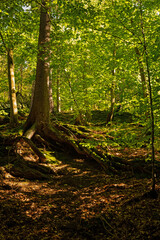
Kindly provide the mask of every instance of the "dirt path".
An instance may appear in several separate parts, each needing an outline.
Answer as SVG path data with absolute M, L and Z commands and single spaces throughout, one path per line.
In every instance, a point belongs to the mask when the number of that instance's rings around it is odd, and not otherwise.
M 56 174 L 52 176 L 49 181 L 31 181 L 20 178 L 16 178 L 8 174 L 3 182 L 1 182 L 0 191 L 0 218 L 1 222 L 0 233 L 0 240 L 37 239 L 46 239 L 50 240 L 55 239 L 77 239 L 95 239 L 99 240 L 108 239 L 136 239 L 125 237 L 123 231 L 120 236 L 114 234 L 116 226 L 114 224 L 116 213 L 118 216 L 118 208 L 126 203 L 128 199 L 146 191 L 150 180 L 146 178 L 142 179 L 127 178 L 123 175 L 119 177 L 108 175 L 102 171 L 97 164 L 77 157 L 64 157 L 64 153 L 59 155 L 61 163 L 55 167 Z M 148 206 L 155 204 L 152 199 Z M 139 240 L 144 238 L 135 238 Z M 144 212 L 141 217 L 143 217 Z

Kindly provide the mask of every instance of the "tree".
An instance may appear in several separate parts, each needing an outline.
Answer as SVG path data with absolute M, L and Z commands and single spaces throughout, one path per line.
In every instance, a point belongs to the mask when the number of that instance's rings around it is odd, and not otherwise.
M 152 189 L 151 191 L 153 195 L 156 195 L 155 186 L 155 152 L 155 148 L 154 144 L 155 140 L 155 122 L 154 118 L 155 118 L 154 114 L 153 103 L 153 96 L 151 82 L 151 75 L 149 61 L 148 49 L 147 48 L 146 38 L 144 26 L 144 19 L 142 5 L 142 0 L 139 0 L 140 17 L 141 21 L 141 27 L 143 39 L 143 45 L 145 57 L 146 66 L 148 79 L 149 94 L 150 104 L 150 110 L 151 128 L 151 141 L 152 159 Z
M 14 68 L 13 51 L 13 49 L 7 46 L 4 40 L 2 33 L 0 32 L 1 39 L 5 48 L 5 49 L 7 53 L 8 71 L 8 76 L 9 90 L 10 108 L 10 125 L 13 126 L 17 125 L 18 121 L 18 114 L 17 101 L 16 94 L 15 83 Z
M 116 48 L 115 44 L 114 42 L 113 53 L 113 64 L 112 75 L 113 79 L 112 79 L 111 94 L 111 105 L 110 110 L 107 116 L 107 123 L 111 122 L 113 118 L 114 114 L 115 100 L 115 71 L 116 71 L 114 66 L 115 66 L 116 49 Z
M 16 67 L 14 63 L 15 57 L 13 61 L 13 55 L 15 56 L 15 53 L 18 52 L 17 49 L 19 50 L 19 54 L 16 55 L 20 55 L 24 54 L 22 45 L 23 46 L 26 39 L 25 28 L 27 24 L 30 25 L 26 20 L 26 15 L 24 9 L 23 1 L 15 0 L 13 1 L 9 0 L 8 2 L 4 1 L 0 5 L 0 16 L 1 20 L 0 25 L 0 33 L 1 43 L 3 44 L 3 48 L 1 50 L 6 52 L 8 68 L 8 76 L 9 88 L 10 110 L 10 124 L 15 126 L 18 122 L 18 111 L 17 104 L 16 89 L 15 78 L 16 74 L 15 71 Z M 26 61 L 25 56 L 23 56 L 24 58 L 22 62 L 22 58 L 18 63 L 18 67 L 20 64 L 21 72 L 21 88 L 22 86 L 22 68 L 23 68 L 22 64 Z
M 49 116 L 49 58 L 48 54 L 49 50 L 50 34 L 50 19 L 49 14 L 50 6 L 49 8 L 50 1 L 46 0 L 42 0 L 41 8 L 39 33 L 38 50 L 36 76 L 34 92 L 33 101 L 31 108 L 30 113 L 24 127 L 24 136 L 27 141 L 31 139 L 35 133 L 40 133 L 41 137 L 48 141 L 52 141 L 57 142 L 66 146 L 73 149 L 78 153 L 91 157 L 101 164 L 106 170 L 107 164 L 102 161 L 104 156 L 104 159 L 113 158 L 107 154 L 102 156 L 97 150 L 96 148 L 90 149 L 90 146 L 84 144 L 80 142 L 77 136 L 68 128 L 59 124 L 55 124 L 50 127 Z M 31 141 L 29 141 L 30 145 L 34 151 L 38 153 L 39 157 L 39 161 L 42 162 L 45 160 L 45 156 L 35 147 Z
M 17 103 L 16 92 L 15 85 L 14 70 L 13 53 L 12 49 L 8 49 L 8 74 L 9 88 L 10 104 L 10 123 L 12 126 L 17 125 L 18 121 L 18 114 Z
M 41 9 L 40 22 L 39 34 L 38 47 L 37 65 L 36 72 L 35 86 L 34 90 L 33 101 L 31 108 L 30 113 L 27 120 L 25 124 L 24 132 L 27 137 L 32 137 L 36 130 L 41 128 L 42 124 L 47 125 L 49 124 L 49 69 L 49 58 L 48 54 L 50 37 L 50 20 L 48 11 L 49 11 L 48 5 L 48 1 L 42 1 Z M 33 131 L 29 131 L 29 130 L 32 126 Z
M 152 78 L 154 69 L 154 64 L 150 63 L 152 58 L 153 60 L 152 53 L 154 46 L 153 42 L 154 42 L 153 38 L 155 33 L 152 29 L 153 23 L 157 22 L 156 21 L 156 16 L 160 13 L 157 14 L 158 5 L 157 1 L 152 0 L 152 4 L 149 0 L 139 0 L 135 1 L 131 1 L 130 3 L 127 1 L 114 1 L 113 8 L 113 16 L 115 19 L 118 27 L 119 33 L 123 31 L 122 37 L 127 36 L 128 41 L 131 42 L 134 47 L 138 62 L 143 92 L 143 97 L 146 98 L 149 94 L 150 116 L 151 142 L 152 158 L 152 193 L 155 194 L 155 150 L 154 146 L 155 136 L 155 119 L 153 103 L 153 82 Z M 141 47 L 142 51 L 141 55 L 137 45 Z M 146 86 L 146 75 L 148 79 L 148 86 Z M 143 64 L 145 65 L 146 73 L 145 77 L 145 72 Z

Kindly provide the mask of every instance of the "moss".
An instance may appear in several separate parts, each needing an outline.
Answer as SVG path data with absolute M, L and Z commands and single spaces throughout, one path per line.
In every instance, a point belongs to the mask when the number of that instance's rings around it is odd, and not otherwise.
M 57 165 L 61 163 L 61 161 L 57 159 L 56 155 L 54 151 L 48 151 L 50 150 L 45 151 L 42 149 L 40 149 L 42 153 L 43 153 L 46 158 L 48 163 L 54 164 Z

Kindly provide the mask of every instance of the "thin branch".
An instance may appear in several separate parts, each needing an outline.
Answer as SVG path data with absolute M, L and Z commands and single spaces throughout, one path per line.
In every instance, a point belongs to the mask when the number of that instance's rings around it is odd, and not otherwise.
M 113 15 L 116 19 L 124 28 L 125 29 L 135 37 L 139 40 L 141 44 L 143 44 L 140 38 L 138 37 L 140 36 L 135 35 L 135 33 L 128 28 L 126 26 L 118 17 L 115 16 L 117 15 Z
M 2 33 L 0 31 L 0 36 L 2 40 L 4 46 L 7 52 L 8 52 L 8 49 L 5 43 Z
M 71 93 L 73 98 L 74 102 L 79 114 L 80 114 L 80 110 L 76 99 L 73 91 L 71 83 L 68 77 L 65 79 L 67 79 Z

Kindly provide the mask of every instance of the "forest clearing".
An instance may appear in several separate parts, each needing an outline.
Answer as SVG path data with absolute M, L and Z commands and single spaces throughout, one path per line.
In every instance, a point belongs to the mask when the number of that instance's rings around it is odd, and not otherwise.
M 159 109 L 160 81 L 160 69 L 159 65 L 160 47 L 159 29 L 160 25 L 160 2 L 156 0 L 72 0 L 68 1 L 54 0 L 7 0 L 0 3 L 0 140 L 0 240 L 46 240 L 77 239 L 114 240 L 148 240 L 160 240 L 160 113 Z

